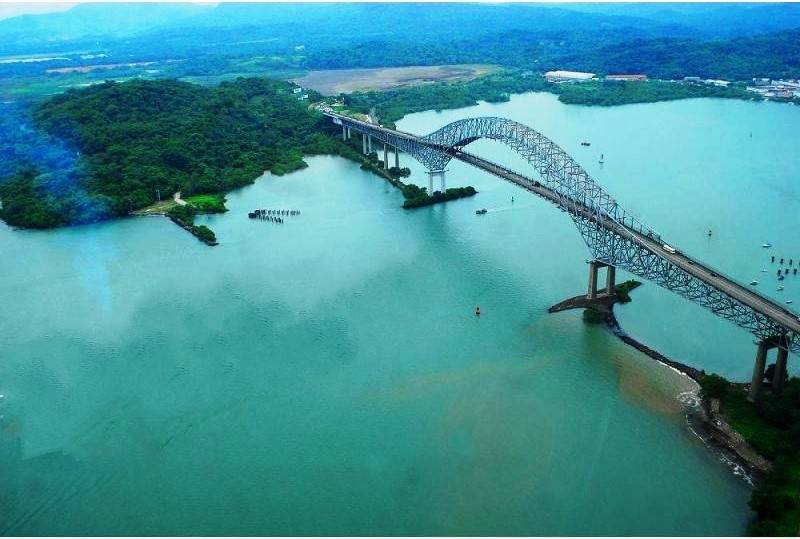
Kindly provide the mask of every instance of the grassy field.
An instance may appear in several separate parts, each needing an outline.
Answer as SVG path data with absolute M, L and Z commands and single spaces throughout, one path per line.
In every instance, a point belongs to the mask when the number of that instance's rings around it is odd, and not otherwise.
M 296 84 L 316 90 L 325 95 L 337 95 L 341 93 L 348 93 L 359 90 L 382 90 L 404 86 L 409 86 L 437 82 L 451 82 L 469 80 L 494 72 L 498 68 L 490 65 L 470 64 L 472 65 L 461 65 L 413 66 L 408 67 L 388 68 L 327 70 L 312 71 L 302 77 L 291 79 Z

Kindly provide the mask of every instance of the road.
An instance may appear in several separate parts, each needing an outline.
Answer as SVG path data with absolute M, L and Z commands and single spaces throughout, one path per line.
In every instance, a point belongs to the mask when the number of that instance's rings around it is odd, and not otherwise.
M 670 253 L 664 250 L 661 243 L 630 228 L 606 218 L 599 223 L 605 228 L 639 245 L 643 248 L 668 261 L 695 278 L 733 298 L 758 313 L 762 314 L 793 333 L 800 334 L 800 316 L 772 300 L 763 296 L 680 252 Z M 400 137 L 436 148 L 454 157 L 521 187 L 562 207 L 562 199 L 553 191 L 538 182 L 495 163 L 463 151 L 430 143 L 413 134 L 387 128 L 340 115 L 329 111 L 324 111 L 328 117 L 345 119 L 350 123 L 363 126 L 367 131 L 377 130 L 393 137 Z M 580 201 L 576 205 L 579 212 L 592 221 L 596 220 L 593 212 Z
M 609 230 L 641 246 L 645 249 L 668 261 L 694 277 L 716 289 L 721 291 L 757 312 L 768 317 L 784 327 L 796 333 L 800 333 L 800 319 L 797 314 L 718 273 L 710 268 L 678 251 L 671 253 L 664 250 L 661 244 L 648 237 L 618 223 L 606 219 L 599 223 Z M 546 199 L 561 207 L 561 199 L 553 191 L 536 181 L 484 159 L 462 151 L 452 152 L 454 157 L 521 187 Z M 578 202 L 578 213 L 595 222 L 594 212 L 582 204 Z

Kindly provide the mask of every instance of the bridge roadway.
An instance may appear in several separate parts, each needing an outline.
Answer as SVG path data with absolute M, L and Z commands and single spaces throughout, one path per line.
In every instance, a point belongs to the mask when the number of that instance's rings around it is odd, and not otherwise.
M 643 248 L 666 260 L 705 283 L 723 292 L 795 333 L 800 332 L 800 319 L 797 314 L 786 309 L 782 306 L 750 289 L 745 287 L 678 251 L 674 254 L 665 251 L 659 243 L 636 231 L 609 219 L 603 219 L 598 222 L 610 231 L 638 244 Z M 560 198 L 555 193 L 538 182 L 494 163 L 463 151 L 454 151 L 453 156 L 458 159 L 515 184 L 560 206 Z M 578 211 L 585 217 L 598 223 L 595 213 L 579 202 Z
M 786 329 L 796 334 L 800 334 L 800 319 L 798 315 L 772 300 L 746 287 L 678 251 L 671 253 L 664 250 L 661 243 L 635 230 L 610 219 L 597 219 L 597 214 L 581 202 L 572 200 L 569 205 L 571 210 L 577 209 L 582 216 L 601 225 L 608 230 L 639 245 L 644 249 L 668 261 L 695 278 L 733 298 L 755 311 L 767 317 Z M 409 133 L 391 129 L 331 113 L 326 113 L 328 117 L 346 119 L 348 124 L 360 124 L 367 132 L 380 131 L 388 135 L 403 138 L 416 143 L 429 146 L 510 182 L 551 202 L 563 209 L 563 197 L 559 195 L 539 182 L 492 162 L 461 150 L 432 143 Z

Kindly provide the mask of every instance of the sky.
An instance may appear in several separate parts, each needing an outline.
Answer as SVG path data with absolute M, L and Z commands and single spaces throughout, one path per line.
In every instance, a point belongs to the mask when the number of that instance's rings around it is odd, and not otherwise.
M 0 19 L 26 14 L 34 14 L 58 11 L 64 11 L 78 4 L 76 2 L 18 2 L 10 3 L 0 2 Z

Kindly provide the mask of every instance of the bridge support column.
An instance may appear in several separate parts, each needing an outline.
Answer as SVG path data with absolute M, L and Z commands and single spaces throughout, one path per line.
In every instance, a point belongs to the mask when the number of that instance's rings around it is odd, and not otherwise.
M 352 135 L 350 127 L 347 127 L 346 134 L 347 132 L 347 139 L 351 139 L 352 137 Z
M 440 173 L 440 178 L 441 182 L 440 186 L 440 190 L 443 194 L 446 190 L 445 173 L 443 169 Z
M 384 143 L 383 150 L 383 166 L 384 170 L 389 168 L 388 161 L 388 147 L 386 143 Z
M 367 135 L 367 141 L 368 153 L 372 153 L 372 139 L 371 135 Z
M 433 181 L 434 175 L 438 175 L 440 179 L 441 192 L 444 192 L 445 188 L 445 170 L 429 170 L 428 173 L 429 179 L 428 194 L 432 195 L 434 191 L 433 190 L 434 183 Z
M 347 130 L 346 126 L 343 125 L 342 128 L 342 140 L 346 140 L 347 138 Z
M 587 299 L 595 299 L 597 296 L 597 282 L 599 263 L 595 261 L 591 261 L 589 264 L 589 281 Z
M 782 393 L 786 375 L 788 354 L 788 350 L 784 348 L 778 348 L 777 357 L 772 382 L 772 389 L 773 393 L 778 394 Z M 789 344 L 785 342 L 782 344 Z
M 362 138 L 363 154 L 368 154 L 367 147 L 367 136 L 366 134 L 362 134 Z
M 769 339 L 765 339 L 759 343 L 750 387 L 748 396 L 748 400 L 752 402 L 756 400 L 760 391 L 765 372 L 767 354 L 771 344 Z
M 613 295 L 615 292 L 615 266 L 607 266 L 606 285 L 606 293 L 609 295 Z
M 395 168 L 400 168 L 399 165 L 399 155 L 400 151 L 398 148 L 394 148 L 395 158 Z

